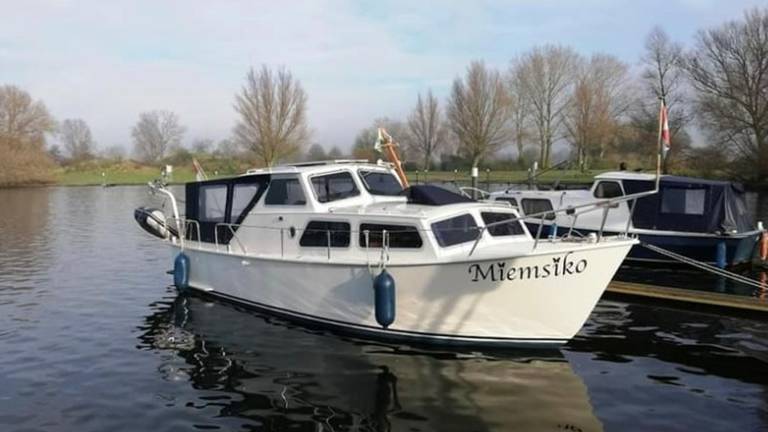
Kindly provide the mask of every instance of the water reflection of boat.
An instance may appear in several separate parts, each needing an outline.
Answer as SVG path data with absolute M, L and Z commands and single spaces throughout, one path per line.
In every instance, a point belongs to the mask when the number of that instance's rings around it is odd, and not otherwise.
M 237 309 L 231 305 L 192 296 L 179 296 L 173 303 L 164 305 L 148 319 L 141 338 L 151 349 L 170 350 L 182 358 L 188 367 L 168 379 L 188 378 L 192 387 L 202 392 L 199 399 L 216 402 L 220 407 L 219 416 L 299 430 L 575 430 L 590 431 L 602 429 L 601 423 L 593 414 L 585 386 L 558 351 L 539 351 L 529 358 L 518 352 L 512 356 L 499 352 L 480 354 L 476 352 L 418 350 L 405 346 L 374 344 L 292 326 L 275 318 Z

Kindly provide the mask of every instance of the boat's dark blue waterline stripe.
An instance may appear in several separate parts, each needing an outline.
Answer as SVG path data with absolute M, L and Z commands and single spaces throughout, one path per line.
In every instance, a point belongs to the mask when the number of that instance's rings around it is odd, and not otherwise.
M 324 318 L 285 309 L 243 299 L 218 292 L 198 289 L 190 286 L 194 292 L 202 295 L 221 299 L 256 310 L 269 313 L 296 322 L 304 324 L 308 327 L 323 328 L 351 335 L 374 337 L 381 340 L 417 342 L 421 343 L 457 346 L 522 346 L 531 348 L 540 347 L 552 348 L 554 346 L 566 343 L 567 339 L 516 338 L 473 336 L 463 336 L 459 337 L 435 333 L 401 330 L 383 329 L 368 325 L 354 324 L 338 320 Z

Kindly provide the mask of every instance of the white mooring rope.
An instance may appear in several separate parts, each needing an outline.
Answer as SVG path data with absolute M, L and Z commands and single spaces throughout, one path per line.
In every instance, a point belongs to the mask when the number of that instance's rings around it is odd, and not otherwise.
M 756 280 L 716 267 L 670 251 L 659 247 L 642 242 L 640 242 L 640 245 L 652 251 L 698 268 L 750 286 L 762 289 L 766 289 L 767 285 Z

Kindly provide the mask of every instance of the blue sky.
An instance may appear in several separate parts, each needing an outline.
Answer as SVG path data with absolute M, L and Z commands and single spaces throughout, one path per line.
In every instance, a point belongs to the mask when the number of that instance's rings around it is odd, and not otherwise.
M 57 0 L 6 1 L 0 19 L 0 84 L 16 84 L 44 101 L 57 119 L 80 117 L 88 122 L 100 146 L 121 145 L 131 147 L 130 130 L 142 110 L 165 109 L 176 111 L 187 128 L 186 143 L 198 138 L 227 138 L 237 118 L 231 105 L 249 67 L 262 65 L 287 66 L 302 83 L 309 96 L 309 118 L 315 143 L 348 149 L 358 131 L 380 116 L 403 118 L 415 103 L 417 93 L 430 88 L 441 97 L 447 94 L 451 81 L 463 72 L 470 60 L 481 59 L 496 67 L 507 68 L 510 59 L 537 44 L 561 43 L 587 55 L 596 52 L 610 53 L 636 66 L 646 33 L 655 25 L 660 25 L 675 39 L 689 46 L 696 31 L 741 16 L 746 8 L 764 5 L 764 1 L 732 0 L 625 1 L 621 0 L 456 1 L 452 2 L 386 1 L 136 1 L 124 2 Z

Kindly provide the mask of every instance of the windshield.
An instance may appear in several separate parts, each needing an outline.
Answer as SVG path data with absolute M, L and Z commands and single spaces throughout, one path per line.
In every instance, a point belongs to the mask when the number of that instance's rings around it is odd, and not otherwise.
M 360 170 L 359 173 L 366 187 L 371 194 L 379 195 L 396 196 L 400 194 L 403 189 L 396 177 L 389 172 L 377 171 L 370 171 Z

